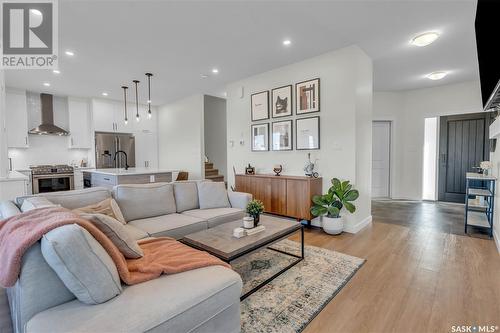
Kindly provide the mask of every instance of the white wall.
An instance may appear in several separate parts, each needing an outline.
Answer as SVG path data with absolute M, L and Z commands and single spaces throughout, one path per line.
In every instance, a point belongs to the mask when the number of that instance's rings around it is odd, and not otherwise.
M 158 115 L 159 123 L 158 129 L 159 133 L 159 167 L 162 168 L 183 170 L 189 172 L 189 179 L 202 179 L 202 175 L 204 170 L 203 164 L 204 148 L 203 139 L 204 135 L 203 128 L 204 121 L 203 117 L 204 109 L 204 100 L 203 95 L 195 95 L 173 103 L 159 107 Z
M 401 92 L 375 92 L 373 98 L 373 120 L 389 120 L 393 122 L 391 180 L 391 190 L 393 198 L 422 200 L 423 149 L 424 145 L 424 126 L 425 118 L 456 114 L 482 112 L 482 106 L 479 81 L 473 81 L 456 84 Z
M 346 227 L 347 231 L 356 232 L 365 222 L 370 222 L 371 162 L 372 62 L 360 48 L 352 46 L 254 76 L 228 85 L 227 90 L 227 123 L 228 141 L 233 142 L 235 146 L 228 145 L 228 171 L 234 166 L 239 173 L 244 172 L 244 167 L 249 163 L 256 167 L 257 173 L 271 173 L 273 164 L 283 164 L 283 174 L 304 175 L 303 169 L 309 152 L 313 161 L 317 160 L 318 171 L 323 178 L 323 192 L 329 188 L 331 178 L 336 177 L 350 180 L 360 191 L 361 195 L 356 203 L 357 213 L 351 216 L 345 215 L 348 219 Z M 320 116 L 321 138 L 321 149 L 313 151 L 251 152 L 250 128 L 252 123 L 250 117 L 250 94 L 317 77 L 321 80 L 320 102 L 321 112 L 314 114 Z M 234 178 L 231 172 L 228 178 L 229 185 L 234 185 Z M 239 93 L 242 86 L 245 94 L 242 99 Z
M 7 152 L 7 139 L 5 109 L 5 93 L 6 93 L 5 89 L 4 70 L 0 70 L 0 177 L 4 177 L 7 175 L 9 166 L 8 167 Z
M 227 180 L 227 141 L 226 118 L 226 100 L 222 98 L 206 95 L 204 97 L 204 142 L 205 154 L 218 170 L 220 175 L 223 175 Z

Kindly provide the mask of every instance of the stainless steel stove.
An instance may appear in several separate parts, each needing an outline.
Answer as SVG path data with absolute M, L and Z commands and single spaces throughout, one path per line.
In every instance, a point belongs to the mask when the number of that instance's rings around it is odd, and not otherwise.
M 41 165 L 37 166 L 30 166 L 32 174 L 33 192 L 34 194 L 59 191 L 74 190 L 74 170 L 72 166 L 66 165 Z

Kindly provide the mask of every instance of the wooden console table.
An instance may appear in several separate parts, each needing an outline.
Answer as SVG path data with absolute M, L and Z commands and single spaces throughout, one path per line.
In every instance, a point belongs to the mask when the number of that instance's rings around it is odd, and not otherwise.
M 310 221 L 313 217 L 310 212 L 312 196 L 322 194 L 322 177 L 314 178 L 303 176 L 293 176 L 283 175 L 279 176 L 263 174 L 252 175 L 236 174 L 235 181 L 236 191 L 246 192 L 252 194 L 254 198 L 263 202 L 265 207 L 265 212 L 295 218 L 299 220 L 304 219 Z

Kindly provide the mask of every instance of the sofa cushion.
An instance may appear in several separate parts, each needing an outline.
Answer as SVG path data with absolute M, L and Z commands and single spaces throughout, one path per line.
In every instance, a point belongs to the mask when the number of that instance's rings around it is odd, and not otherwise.
M 229 201 L 226 188 L 225 183 L 221 182 L 197 182 L 198 189 L 199 203 L 200 209 L 219 208 L 231 207 Z
M 115 199 L 120 207 L 124 217 L 127 222 L 134 220 L 148 218 L 176 212 L 176 208 L 172 184 L 164 183 L 153 183 L 149 184 L 125 184 L 115 186 L 113 192 Z
M 165 236 L 179 239 L 188 234 L 202 230 L 206 230 L 208 228 L 207 221 L 202 219 L 182 214 L 173 213 L 175 214 L 164 215 L 145 219 L 134 220 L 128 223 L 135 227 L 145 231 L 152 237 L 158 237 Z
M 173 183 L 174 187 L 174 193 L 176 204 L 178 214 L 184 211 L 195 209 L 199 208 L 199 201 L 198 196 L 197 183 L 192 181 L 186 181 L 182 182 L 177 182 Z
M 197 209 L 183 212 L 182 214 L 191 216 L 203 219 L 208 222 L 208 227 L 211 228 L 221 224 L 237 220 L 242 220 L 246 213 L 242 210 L 237 208 L 214 208 L 212 209 Z
M 42 237 L 41 247 L 43 256 L 47 262 L 70 291 L 82 302 L 86 304 L 100 304 L 120 294 L 122 289 L 119 276 L 115 265 L 111 258 L 101 245 L 91 236 L 89 232 L 76 224 L 62 226 L 52 230 Z
M 34 197 L 26 198 L 23 202 L 21 206 L 21 212 L 26 212 L 34 209 L 41 208 L 53 207 L 60 206 L 53 203 L 46 198 L 44 197 L 38 197 Z
M 29 197 L 37 196 L 41 196 L 46 198 L 50 200 L 53 204 L 58 204 L 68 209 L 74 209 L 86 206 L 100 202 L 106 199 L 111 197 L 111 193 L 108 189 L 101 187 L 94 187 L 96 188 L 91 188 L 79 190 L 65 191 L 46 193 L 29 196 L 24 196 L 16 198 L 16 201 L 19 206 L 21 206 L 24 200 Z
M 119 221 L 107 215 L 101 214 L 88 214 L 84 213 L 79 216 L 90 221 L 112 241 L 113 243 L 126 258 L 135 259 L 142 257 L 144 254 L 142 250 L 137 243 L 136 239 L 132 236 L 129 233 Z
M 238 307 L 242 284 L 240 276 L 230 269 L 220 266 L 212 266 L 175 274 L 162 276 L 158 278 L 147 282 L 125 287 L 121 295 L 103 304 L 88 306 L 77 301 L 73 301 L 44 311 L 33 317 L 26 326 L 26 332 L 67 332 L 71 331 L 88 332 L 147 332 L 156 330 L 162 332 L 199 332 L 198 328 L 211 321 L 215 317 L 229 308 Z M 225 318 L 225 322 L 231 323 L 230 327 L 223 325 L 217 330 L 204 330 L 211 332 L 238 332 L 240 328 L 239 324 L 240 312 L 238 311 Z
M 76 209 L 74 211 L 77 213 L 101 214 L 107 215 L 117 220 L 121 223 L 126 225 L 126 222 L 124 218 L 120 208 L 117 203 L 113 198 L 108 198 L 98 203 Z
M 127 231 L 132 238 L 136 240 L 144 239 L 149 237 L 149 234 L 145 231 L 138 228 L 130 224 L 127 224 L 123 226 Z

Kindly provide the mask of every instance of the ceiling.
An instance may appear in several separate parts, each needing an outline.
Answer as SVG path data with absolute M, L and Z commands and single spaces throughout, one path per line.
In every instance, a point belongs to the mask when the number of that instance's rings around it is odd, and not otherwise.
M 225 84 L 333 50 L 354 44 L 358 45 L 374 60 L 374 89 L 380 91 L 407 90 L 478 79 L 478 70 L 474 28 L 476 1 L 368 1 L 352 1 L 232 1 L 59 1 L 59 61 L 61 74 L 57 75 L 48 70 L 6 70 L 7 86 L 74 96 L 100 97 L 103 91 L 110 93 L 108 98 L 121 99 L 123 95 L 120 86 L 124 84 L 132 85 L 132 79 L 140 79 L 141 101 L 146 100 L 145 72 L 154 72 L 152 99 L 154 105 L 160 105 L 197 93 L 223 94 Z M 419 33 L 430 30 L 441 32 L 441 37 L 432 45 L 419 48 L 409 44 L 410 39 Z M 424 75 L 437 70 L 450 71 L 449 75 L 441 81 L 430 81 Z M 281 44 L 287 37 L 293 42 L 288 48 Z M 74 50 L 75 56 L 69 57 L 64 54 L 67 49 Z M 211 74 L 211 68 L 219 68 L 219 74 Z M 42 82 L 51 82 L 50 88 L 43 87 Z M 200 74 L 207 74 L 208 78 L 201 78 Z

